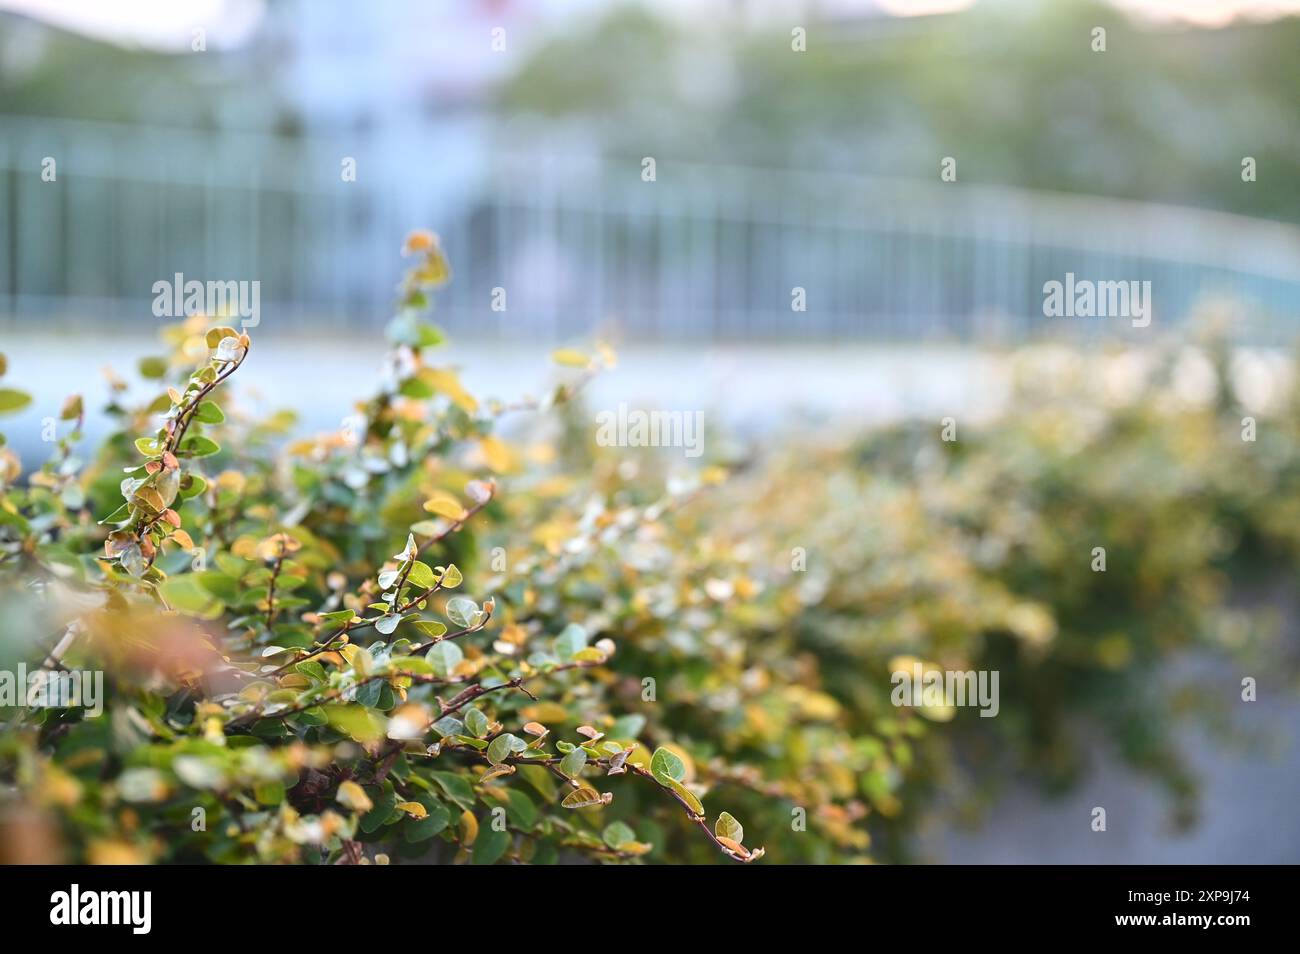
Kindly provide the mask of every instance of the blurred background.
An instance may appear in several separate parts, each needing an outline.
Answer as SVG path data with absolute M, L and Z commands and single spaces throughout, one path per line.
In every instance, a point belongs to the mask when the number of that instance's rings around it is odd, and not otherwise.
M 546 386 L 548 349 L 604 336 L 620 347 L 621 369 L 594 385 L 592 403 L 705 409 L 734 433 L 757 434 L 794 411 L 857 422 L 995 415 L 1008 409 L 1010 354 L 1045 339 L 1083 349 L 1146 348 L 1193 340 L 1208 317 L 1235 348 L 1283 355 L 1300 331 L 1300 70 L 1300 0 L 643 0 L 463 0 L 456 2 L 257 0 L 0 0 L 0 342 L 14 379 L 37 398 L 7 429 L 27 463 L 40 454 L 40 418 L 56 413 L 70 381 L 82 382 L 91 408 L 104 396 L 100 367 L 134 363 L 164 323 L 151 312 L 154 282 L 173 278 L 260 282 L 256 358 L 242 374 L 270 405 L 296 408 L 307 431 L 337 427 L 358 395 L 320 382 L 379 366 L 406 232 L 426 225 L 440 234 L 456 274 L 436 305 L 470 389 L 507 398 Z M 1300 751 L 1289 736 L 1262 751 L 1196 752 L 1208 807 L 1193 832 L 1169 833 L 1156 794 L 1105 762 L 1061 803 L 1018 792 L 998 803 L 987 826 L 967 831 L 940 804 L 924 838 L 931 860 L 1294 861 L 1300 841 Z M 1153 320 L 1044 318 L 1043 284 L 1071 272 L 1081 279 L 1151 281 Z M 1121 790 L 1131 828 L 1105 841 L 1061 834 L 1061 822 Z M 1260 730 L 1296 726 L 1300 707 L 1270 701 L 1251 710 Z
M 1085 342 L 1133 332 L 1125 321 L 1044 320 L 1042 283 L 1065 278 L 1151 280 L 1156 334 L 1178 332 L 1205 302 L 1234 301 L 1233 336 L 1252 343 L 1289 343 L 1300 303 L 1300 155 L 1295 124 L 1297 3 L 1245 0 L 1090 2 L 1071 0 L 823 0 L 819 2 L 374 2 L 361 8 L 305 0 L 87 3 L 70 0 L 4 0 L 0 7 L 0 323 L 7 338 L 73 332 L 114 341 L 155 332 L 152 283 L 173 277 L 260 282 L 263 340 L 293 352 L 338 341 L 317 359 L 354 354 L 386 323 L 401 263 L 394 252 L 407 229 L 429 225 L 441 234 L 458 275 L 439 303 L 440 319 L 460 344 L 490 343 L 495 375 L 470 379 L 489 389 L 536 374 L 535 347 L 603 335 L 635 347 L 622 386 L 648 392 L 665 383 L 693 407 L 741 392 L 729 416 L 764 420 L 777 400 L 874 416 L 996 405 L 997 371 L 970 351 L 1050 336 Z M 820 373 L 768 388 L 794 346 L 812 354 Z M 941 353 L 943 371 L 930 386 L 912 386 Z M 286 381 L 277 371 L 261 382 L 280 400 Z M 346 409 L 327 403 L 321 418 L 335 421 Z M 876 346 L 846 359 L 844 343 Z M 945 158 L 957 181 L 940 181 Z

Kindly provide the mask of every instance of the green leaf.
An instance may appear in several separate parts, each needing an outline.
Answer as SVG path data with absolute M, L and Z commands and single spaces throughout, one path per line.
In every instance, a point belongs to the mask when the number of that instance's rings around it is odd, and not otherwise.
M 463 809 L 467 810 L 472 809 L 475 802 L 475 797 L 472 788 L 467 780 L 461 776 L 448 772 L 437 771 L 430 773 L 430 778 L 439 785 L 450 799 Z
M 464 721 L 465 726 L 469 733 L 477 737 L 481 737 L 486 734 L 489 726 L 489 721 L 485 714 L 477 708 L 471 707 L 465 712 Z
M 360 705 L 331 705 L 322 707 L 331 726 L 359 742 L 375 742 L 385 737 L 386 721 L 383 717 Z
M 570 779 L 577 778 L 587 763 L 587 754 L 582 748 L 575 748 L 564 756 L 559 765 L 560 772 Z
M 449 715 L 441 718 L 435 722 L 431 727 L 441 738 L 445 738 L 462 734 L 464 727 L 463 723 L 453 716 Z
M 294 667 L 295 671 L 300 673 L 315 681 L 323 683 L 329 680 L 322 664 L 313 659 L 297 663 Z
M 422 590 L 432 588 L 437 581 L 433 571 L 427 564 L 416 560 L 411 566 L 407 578 L 411 584 Z
M 704 815 L 704 808 L 697 796 L 676 779 L 666 776 L 656 776 L 656 780 L 666 787 L 677 793 L 695 815 Z
M 214 596 L 226 603 L 233 603 L 238 599 L 239 589 L 238 581 L 230 576 L 215 570 L 201 571 L 196 576 L 197 580 L 201 586 Z
M 450 813 L 446 806 L 429 799 L 422 801 L 429 814 L 423 819 L 408 819 L 402 826 L 404 840 L 410 843 L 416 843 L 434 837 L 446 828 L 450 820 Z
M 626 740 L 635 740 L 644 727 L 646 720 L 644 716 L 638 713 L 632 713 L 617 718 L 607 734 L 611 739 Z
M 206 400 L 199 404 L 194 413 L 193 419 L 202 423 L 209 424 L 219 424 L 225 421 L 225 415 L 221 408 L 214 401 Z
M 200 476 L 191 474 L 187 474 L 182 480 L 180 491 L 180 496 L 184 499 L 189 499 L 200 495 L 205 492 L 207 485 L 206 480 Z
M 445 609 L 446 614 L 451 621 L 461 628 L 468 628 L 475 625 L 480 611 L 478 605 L 472 600 L 462 596 L 456 596 L 448 600 Z
M 176 452 L 178 457 L 197 458 L 205 457 L 217 454 L 220 450 L 220 445 L 211 439 L 201 435 L 192 435 L 184 439 Z
M 360 818 L 359 825 L 362 832 L 371 833 L 382 827 L 392 814 L 395 808 L 398 798 L 390 783 L 386 783 L 383 791 L 378 794 L 370 792 L 373 804 L 372 809 Z
M 164 598 L 171 607 L 187 615 L 206 620 L 219 618 L 224 610 L 224 604 L 192 574 L 187 574 L 169 578 L 160 585 L 160 590 Z
M 507 806 L 507 815 L 516 827 L 526 829 L 531 828 L 537 823 L 539 815 L 537 807 L 525 793 L 515 788 L 510 788 L 506 790 Z
M 254 796 L 259 804 L 270 806 L 279 804 L 284 801 L 286 790 L 284 783 L 280 779 L 258 783 L 254 788 Z
M 130 512 L 130 505 L 125 503 L 97 523 L 101 525 L 120 522 L 126 519 Z
M 664 780 L 666 778 L 680 783 L 685 777 L 685 764 L 676 754 L 665 748 L 659 747 L 653 753 L 650 766 L 651 774 L 662 784 L 666 784 Z
M 511 836 L 508 830 L 497 830 L 490 825 L 481 828 L 472 848 L 472 863 L 476 865 L 489 865 L 500 859 L 510 845 Z
M 384 685 L 381 680 L 373 680 L 357 687 L 354 700 L 359 704 L 372 709 L 377 707 Z
M 522 740 L 509 733 L 502 733 L 493 739 L 487 750 L 487 756 L 490 762 L 495 765 L 503 762 L 515 751 L 520 751 L 527 746 Z
M 10 413 L 20 410 L 31 403 L 31 397 L 24 392 L 7 388 L 0 388 L 0 413 Z
M 423 675 L 436 675 L 433 664 L 423 657 L 415 656 L 394 656 L 391 661 L 393 666 L 399 671 L 405 673 Z
M 374 661 L 373 656 L 367 648 L 359 645 L 352 645 L 345 648 L 343 654 L 350 663 L 359 677 L 366 678 L 374 672 Z
M 554 645 L 554 651 L 563 663 L 572 662 L 577 654 L 588 645 L 588 636 L 586 630 L 578 624 L 569 623 L 556 639 Z
M 167 374 L 168 366 L 166 360 L 160 357 L 145 357 L 140 360 L 138 364 L 138 369 L 141 376 L 147 379 L 155 380 L 163 377 Z
M 719 816 L 714 827 L 714 834 L 721 838 L 727 838 L 737 843 L 743 843 L 744 835 L 743 826 L 731 815 L 724 810 Z
M 436 639 L 444 635 L 447 631 L 447 626 L 443 623 L 439 621 L 420 620 L 412 622 L 412 625 L 420 632 L 431 639 Z
M 435 644 L 429 649 L 427 657 L 434 667 L 436 675 L 443 677 L 447 677 L 463 658 L 463 653 L 455 643 L 450 641 L 444 641 Z
M 616 850 L 623 845 L 636 840 L 635 832 L 625 823 L 621 821 L 616 821 L 605 827 L 602 837 L 606 845 Z
M 326 725 L 328 720 L 322 707 L 315 706 L 302 711 L 291 717 L 292 719 L 305 726 L 315 726 Z

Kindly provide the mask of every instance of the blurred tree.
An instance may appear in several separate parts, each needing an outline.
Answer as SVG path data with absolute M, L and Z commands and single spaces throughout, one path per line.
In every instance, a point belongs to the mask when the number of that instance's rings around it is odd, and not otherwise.
M 769 23 L 760 29 L 658 20 L 641 8 L 616 10 L 585 32 L 569 33 L 540 49 L 499 95 L 501 111 L 588 123 L 611 152 L 710 161 L 770 164 L 914 178 L 937 176 L 941 157 L 955 156 L 960 179 L 1206 206 L 1283 219 L 1300 219 L 1299 135 L 1291 112 L 1300 90 L 1300 74 L 1292 66 L 1300 38 L 1300 18 L 1211 30 L 1135 23 L 1108 5 L 1079 0 L 1036 4 L 982 4 L 959 14 L 902 20 L 883 18 L 808 23 L 807 52 L 792 52 L 789 33 Z M 1240 163 L 1248 155 L 1258 162 L 1259 182 L 1243 183 Z M 1093 51 L 1092 29 L 1106 28 L 1106 51 Z

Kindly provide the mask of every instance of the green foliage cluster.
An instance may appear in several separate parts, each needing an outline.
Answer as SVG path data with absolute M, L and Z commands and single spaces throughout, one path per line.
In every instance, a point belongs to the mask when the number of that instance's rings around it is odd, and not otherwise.
M 52 464 L 23 482 L 8 452 L 0 501 L 0 564 L 8 619 L 54 635 L 23 662 L 35 670 L 104 671 L 109 695 L 101 716 L 80 708 L 8 708 L 0 741 L 8 827 L 28 832 L 9 848 L 25 860 L 154 861 L 362 862 L 407 858 L 466 861 L 633 860 L 655 854 L 666 832 L 687 829 L 717 857 L 748 863 L 762 856 L 731 813 L 707 813 L 692 757 L 668 734 L 647 735 L 644 719 L 611 708 L 617 644 L 585 612 L 538 612 L 527 576 L 487 589 L 472 525 L 500 520 L 499 483 L 524 462 L 495 431 L 500 417 L 539 407 L 480 403 L 462 387 L 454 369 L 429 363 L 442 334 L 421 315 L 451 272 L 433 235 L 415 232 L 404 249 L 415 261 L 403 284 L 385 384 L 339 433 L 287 443 L 285 415 L 255 421 L 222 409 L 225 386 L 253 351 L 248 335 L 198 316 L 168 329 L 171 354 L 140 363 L 151 393 L 145 406 L 130 405 L 118 380 L 111 412 L 122 424 L 87 469 L 70 456 L 82 410 L 74 398 L 63 417 L 75 423 Z M 571 377 L 540 405 L 564 402 L 611 354 L 556 353 Z M 615 791 L 645 789 L 625 810 Z
M 1149 351 L 1082 352 L 1053 346 L 1017 352 L 1005 411 L 990 421 L 962 420 L 951 442 L 939 422 L 910 422 L 829 439 L 802 431 L 713 463 L 731 472 L 717 492 L 674 482 L 648 457 L 630 465 L 625 455 L 594 446 L 588 429 L 572 426 L 548 477 L 506 505 L 542 539 L 569 540 L 594 489 L 603 505 L 584 519 L 609 528 L 589 545 L 563 552 L 545 577 L 555 596 L 538 600 L 551 613 L 584 604 L 619 634 L 621 659 L 636 671 L 673 673 L 658 705 L 644 708 L 653 731 L 673 731 L 719 781 L 751 766 L 734 799 L 775 858 L 809 862 L 911 858 L 919 819 L 944 792 L 974 819 L 1007 779 L 1028 776 L 1055 792 L 1077 780 L 1102 743 L 1168 791 L 1174 823 L 1191 824 L 1197 809 L 1195 777 L 1179 744 L 1179 727 L 1192 718 L 1215 735 L 1231 737 L 1244 676 L 1286 691 L 1296 669 L 1280 634 L 1276 588 L 1289 586 L 1297 565 L 1295 508 L 1300 504 L 1300 409 L 1285 358 L 1230 350 L 1213 330 L 1200 341 Z M 927 669 L 1000 672 L 1000 710 L 995 718 L 945 706 L 902 708 L 893 705 L 891 674 L 918 662 Z M 790 827 L 791 811 L 808 811 L 810 837 Z M 667 484 L 680 505 L 669 507 L 656 491 Z
M 971 794 L 1020 769 L 1062 785 L 1082 770 L 1082 731 L 1101 725 L 1122 755 L 1168 784 L 1180 816 L 1189 816 L 1195 790 L 1171 733 L 1181 712 L 1216 715 L 1206 699 L 1235 700 L 1240 675 L 1281 674 L 1269 619 L 1229 599 L 1264 573 L 1294 574 L 1300 497 L 1296 394 L 1270 360 L 1208 344 L 1157 355 L 1025 351 L 1007 412 L 991 423 L 963 422 L 951 443 L 932 425 L 902 424 L 828 444 L 804 435 L 677 475 L 660 456 L 599 447 L 575 397 L 614 355 L 556 352 L 563 381 L 541 401 L 479 402 L 436 357 L 442 334 L 423 314 L 450 271 L 433 236 L 415 233 L 404 250 L 416 260 L 403 286 L 383 385 L 339 432 L 292 440 L 290 416 L 251 417 L 230 401 L 230 382 L 254 348 L 241 332 L 197 317 L 168 327 L 169 354 L 140 363 L 149 397 L 140 404 L 115 377 L 110 411 L 119 425 L 88 465 L 76 458 L 83 404 L 70 398 L 51 461 L 24 478 L 14 455 L 0 445 L 0 666 L 105 671 L 106 710 L 6 708 L 0 736 L 1 823 L 10 860 L 285 862 L 726 861 L 836 862 L 907 859 L 914 823 L 940 789 Z M 890 673 L 913 664 L 1001 672 L 999 716 L 940 706 L 895 707 Z M 1166 678 L 1170 662 L 1206 650 L 1231 660 L 1217 687 L 1192 695 Z M 21 407 L 21 392 L 2 389 L 3 408 Z
M 1231 349 L 1213 332 L 1202 341 L 1146 352 L 1085 353 L 1047 346 L 1018 352 L 1006 411 L 990 422 L 966 421 L 948 442 L 939 422 L 899 424 L 828 445 L 795 438 L 790 452 L 740 472 L 710 509 L 701 533 L 719 571 L 754 552 L 766 569 L 755 577 L 771 608 L 748 619 L 744 637 L 789 660 L 815 659 L 816 691 L 834 701 L 837 726 L 879 761 L 831 760 L 846 768 L 888 840 L 878 853 L 907 858 L 909 833 L 931 794 L 947 789 L 959 805 L 976 806 L 1002 782 L 1027 772 L 1055 791 L 1077 779 L 1102 740 L 1135 770 L 1151 775 L 1169 792 L 1174 822 L 1189 824 L 1197 813 L 1195 777 L 1179 744 L 1178 726 L 1191 715 L 1214 734 L 1233 735 L 1232 715 L 1247 676 L 1282 692 L 1294 687 L 1294 654 L 1280 635 L 1297 566 L 1295 509 L 1300 502 L 1300 405 L 1285 358 Z M 1000 712 L 988 720 L 973 709 L 932 707 L 900 712 L 891 702 L 890 673 L 915 663 L 944 670 L 1000 672 Z M 731 750 L 726 757 L 747 762 L 755 753 Z

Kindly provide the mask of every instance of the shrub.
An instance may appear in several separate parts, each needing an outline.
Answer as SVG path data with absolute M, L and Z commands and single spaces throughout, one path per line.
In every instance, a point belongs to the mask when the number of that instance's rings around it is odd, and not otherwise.
M 199 317 L 166 328 L 167 354 L 142 360 L 144 403 L 114 374 L 108 411 L 118 425 L 87 466 L 77 459 L 84 406 L 69 398 L 51 459 L 24 479 L 17 457 L 0 443 L 0 671 L 103 671 L 105 712 L 6 705 L 0 747 L 6 860 L 286 862 L 454 861 L 747 862 L 760 857 L 817 863 L 911 858 L 914 827 L 940 791 L 972 809 L 995 782 L 1020 771 L 1060 788 L 1084 769 L 1084 733 L 1101 727 L 1122 757 L 1165 782 L 1181 820 L 1192 817 L 1195 784 L 1173 740 L 1179 715 L 1217 716 L 1223 676 L 1193 696 L 1169 678 L 1170 663 L 1210 649 L 1237 674 L 1289 672 L 1269 619 L 1229 601 L 1261 573 L 1294 573 L 1299 503 L 1295 389 L 1274 388 L 1251 443 L 1241 441 L 1242 419 L 1265 375 L 1237 366 L 1220 344 L 1175 354 L 1133 377 L 1130 358 L 1029 351 L 1008 413 L 945 444 L 932 429 L 904 423 L 829 442 L 798 435 L 770 450 L 731 451 L 684 475 L 667 471 L 662 458 L 598 447 L 580 403 L 585 381 L 615 363 L 608 349 L 556 352 L 563 379 L 543 401 L 478 401 L 435 356 L 443 335 L 423 315 L 450 271 L 434 237 L 417 232 L 404 249 L 415 261 L 403 284 L 382 385 L 337 432 L 292 440 L 292 415 L 246 415 L 230 393 L 254 346 L 239 330 Z M 893 705 L 890 674 L 915 660 L 939 668 L 1001 672 L 998 718 L 944 707 Z M 21 391 L 0 387 L 0 413 L 25 405 Z M 1106 571 L 1093 568 L 1096 546 L 1106 547 Z M 1096 395 L 1116 374 L 1129 384 Z
M 7 615 L 58 634 L 46 657 L 27 660 L 38 671 L 103 670 L 109 686 L 101 717 L 76 708 L 9 708 L 3 742 L 5 781 L 18 787 L 7 816 L 40 833 L 31 844 L 63 846 L 66 860 L 353 862 L 397 856 L 438 860 L 631 860 L 657 852 L 665 834 L 690 831 L 715 857 L 752 862 L 764 849 L 746 847 L 742 824 L 725 811 L 706 815 L 691 753 L 663 733 L 648 747 L 644 718 L 617 712 L 616 644 L 581 614 L 542 604 L 528 573 L 554 572 L 539 561 L 487 594 L 472 526 L 505 518 L 498 477 L 508 480 L 520 457 L 496 432 L 499 419 L 522 408 L 478 401 L 463 388 L 454 370 L 428 362 L 442 334 L 420 314 L 450 271 L 433 236 L 417 232 L 404 249 L 416 259 L 402 287 L 386 384 L 341 432 L 285 444 L 286 416 L 257 421 L 225 411 L 227 384 L 254 351 L 247 335 L 199 316 L 167 330 L 171 353 L 140 364 L 154 394 L 143 407 L 132 407 L 119 380 L 110 410 L 122 424 L 83 474 L 72 455 L 82 418 L 79 398 L 62 415 L 71 425 L 52 462 L 20 484 L 14 455 L 6 456 L 0 518 Z M 557 355 L 574 376 L 545 403 L 566 400 L 610 355 Z M 582 524 L 566 549 L 596 528 Z M 645 794 L 625 801 L 614 794 L 637 788 Z
M 793 449 L 739 475 L 710 514 L 715 529 L 769 556 L 765 587 L 782 595 L 782 609 L 749 637 L 817 658 L 822 691 L 834 699 L 850 734 L 887 739 L 900 731 L 888 675 L 908 656 L 947 670 L 994 670 L 1000 672 L 1000 714 L 988 720 L 968 709 L 920 708 L 902 771 L 860 776 L 862 795 L 888 823 L 890 857 L 906 857 L 910 829 L 932 795 L 946 789 L 968 813 L 1003 780 L 1027 775 L 1058 791 L 1076 780 L 1104 741 L 1130 768 L 1154 777 L 1169 794 L 1175 822 L 1189 824 L 1196 815 L 1196 784 L 1175 729 L 1192 716 L 1222 735 L 1245 676 L 1282 690 L 1294 670 L 1294 649 L 1279 638 L 1278 595 L 1289 591 L 1297 559 L 1292 515 L 1300 497 L 1295 391 L 1287 386 L 1287 365 L 1270 369 L 1212 339 L 1146 355 L 1147 368 L 1135 368 L 1135 353 L 1087 354 L 1043 347 L 1020 352 L 1007 412 L 987 423 L 965 422 L 957 442 L 941 441 L 939 424 L 900 423 L 833 443 L 797 440 Z M 788 556 L 805 552 L 807 570 L 793 571 Z

